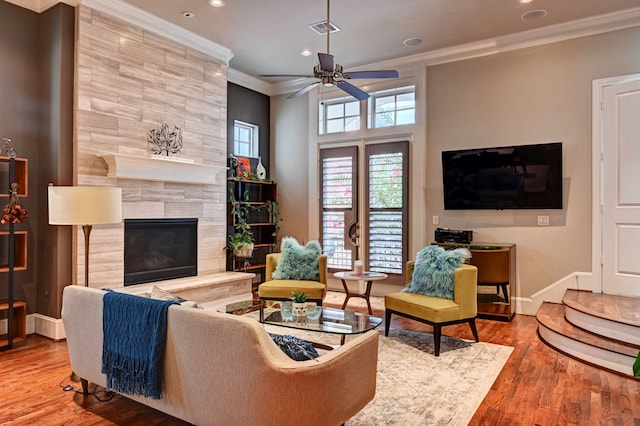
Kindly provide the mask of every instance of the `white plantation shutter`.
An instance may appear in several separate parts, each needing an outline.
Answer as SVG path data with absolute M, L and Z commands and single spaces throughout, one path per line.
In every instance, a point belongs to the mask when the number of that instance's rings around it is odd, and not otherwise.
M 367 174 L 368 196 L 367 208 L 368 220 L 366 225 L 368 264 L 371 271 L 387 273 L 398 282 L 403 282 L 404 265 L 407 259 L 408 235 L 407 225 L 408 163 L 407 155 L 408 151 L 408 143 L 404 142 L 367 146 Z
M 408 222 L 408 141 L 367 145 L 365 149 L 365 178 L 363 188 L 367 191 L 363 197 L 358 198 L 358 147 L 328 148 L 321 150 L 321 230 L 323 250 L 328 257 L 328 266 L 330 270 L 351 270 L 356 256 L 356 248 L 349 237 L 349 233 L 360 219 L 358 240 L 362 259 L 369 270 L 388 274 L 390 278 L 384 282 L 404 283 L 404 266 L 407 260 L 408 232 L 407 226 Z
M 354 247 L 346 238 L 346 229 L 357 219 L 356 200 L 357 181 L 356 170 L 357 151 L 353 148 L 323 149 L 322 160 L 322 196 L 321 215 L 322 219 L 321 230 L 323 250 L 328 258 L 328 269 L 349 270 L 355 257 Z

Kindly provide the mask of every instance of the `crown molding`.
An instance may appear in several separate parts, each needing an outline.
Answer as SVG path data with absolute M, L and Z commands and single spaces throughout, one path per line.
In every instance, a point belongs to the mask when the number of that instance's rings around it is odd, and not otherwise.
M 67 4 L 74 7 L 78 5 L 78 0 L 18 0 L 4 0 L 11 3 L 24 8 L 38 13 L 42 13 L 51 7 L 59 3 Z
M 270 96 L 274 95 L 272 91 L 273 84 L 269 83 L 232 68 L 229 68 L 228 71 L 227 81 L 258 92 Z
M 165 37 L 223 61 L 227 66 L 233 55 L 230 49 L 223 46 L 183 28 L 133 6 L 120 0 L 79 0 L 79 4 L 99 11 L 110 15 L 154 33 Z
M 640 26 L 640 7 L 625 10 L 569 22 L 511 34 L 503 36 L 431 51 L 349 69 L 354 71 L 369 68 L 383 69 L 392 68 L 401 68 L 420 63 L 425 66 L 436 65 L 492 55 L 499 53 L 537 46 L 624 29 Z M 283 82 L 271 83 L 271 93 L 275 95 L 289 93 L 302 87 L 307 80 L 293 80 Z

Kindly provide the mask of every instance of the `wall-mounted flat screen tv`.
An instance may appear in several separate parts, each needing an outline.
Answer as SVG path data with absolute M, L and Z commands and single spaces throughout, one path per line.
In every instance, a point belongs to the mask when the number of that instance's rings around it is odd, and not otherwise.
M 541 144 L 458 150 L 442 152 L 444 203 L 445 210 L 486 209 L 563 209 L 562 142 Z

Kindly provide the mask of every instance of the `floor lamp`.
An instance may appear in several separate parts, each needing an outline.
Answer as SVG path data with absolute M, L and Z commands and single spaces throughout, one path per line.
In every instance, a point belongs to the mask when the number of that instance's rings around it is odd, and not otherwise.
M 84 285 L 88 287 L 89 279 L 89 251 L 90 233 L 93 225 L 116 223 L 122 222 L 122 189 L 118 187 L 61 186 L 55 186 L 49 185 L 48 190 L 49 224 L 54 225 L 76 225 L 83 226 L 85 251 L 85 274 Z
M 85 261 L 85 271 L 84 285 L 88 287 L 89 279 L 89 251 L 90 233 L 93 225 L 101 224 L 118 223 L 122 221 L 122 188 L 114 187 L 62 186 L 57 186 L 49 185 L 48 190 L 49 225 L 82 225 L 84 233 Z M 81 380 L 73 371 L 70 380 L 77 382 Z M 87 383 L 83 382 L 83 389 Z

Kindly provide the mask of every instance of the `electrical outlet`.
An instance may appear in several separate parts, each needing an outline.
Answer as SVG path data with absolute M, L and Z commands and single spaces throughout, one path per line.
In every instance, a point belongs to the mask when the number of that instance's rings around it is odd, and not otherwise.
M 549 216 L 545 215 L 543 216 L 538 216 L 537 221 L 539 226 L 548 226 L 549 224 Z
M 438 225 L 439 223 L 439 216 L 432 216 L 432 224 L 434 225 Z

